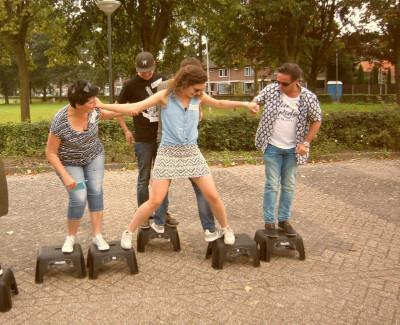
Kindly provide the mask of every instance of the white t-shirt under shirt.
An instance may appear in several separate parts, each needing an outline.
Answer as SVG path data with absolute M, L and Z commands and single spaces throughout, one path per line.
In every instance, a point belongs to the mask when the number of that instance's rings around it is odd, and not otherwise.
M 299 114 L 298 105 L 300 97 L 298 96 L 293 98 L 286 95 L 282 93 L 282 100 L 283 104 L 278 110 L 277 118 L 275 122 L 272 134 L 269 143 L 273 145 L 282 149 L 288 149 L 296 147 L 296 127 L 297 119 Z

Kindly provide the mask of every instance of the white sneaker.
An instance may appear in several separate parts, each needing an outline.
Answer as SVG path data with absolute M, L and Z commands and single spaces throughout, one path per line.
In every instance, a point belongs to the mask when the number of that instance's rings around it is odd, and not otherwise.
M 157 224 L 153 221 L 151 221 L 150 224 L 150 226 L 156 233 L 163 234 L 165 230 L 164 227 L 164 225 L 159 225 Z
M 62 250 L 63 253 L 72 253 L 73 251 L 74 246 L 75 242 L 75 236 L 71 235 L 70 237 L 69 234 L 66 238 L 61 250 Z
M 101 251 L 105 251 L 110 249 L 110 247 L 108 243 L 106 242 L 101 234 L 98 234 L 93 237 L 92 243 L 96 245 L 98 250 Z
M 224 235 L 222 231 L 218 229 L 215 229 L 214 232 L 212 232 L 207 229 L 206 229 L 204 233 L 204 237 L 206 242 L 211 242 L 216 240 L 220 238 Z
M 233 230 L 229 227 L 231 226 L 227 226 L 227 227 L 221 229 L 224 234 L 224 243 L 227 245 L 233 245 L 235 242 L 235 236 Z
M 128 231 L 129 230 L 125 230 L 122 234 L 121 238 L 121 242 L 120 243 L 122 248 L 125 249 L 131 249 L 132 247 L 132 239 L 133 233 Z

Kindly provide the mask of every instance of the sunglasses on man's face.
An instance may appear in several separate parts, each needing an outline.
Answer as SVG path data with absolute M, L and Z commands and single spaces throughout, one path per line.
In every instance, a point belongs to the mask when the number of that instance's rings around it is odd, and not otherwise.
M 276 80 L 275 82 L 279 85 L 285 86 L 285 87 L 289 86 L 292 82 L 283 82 Z
M 204 90 L 200 88 L 201 89 L 195 88 L 193 88 L 194 92 L 199 93 L 197 92 L 201 92 Z

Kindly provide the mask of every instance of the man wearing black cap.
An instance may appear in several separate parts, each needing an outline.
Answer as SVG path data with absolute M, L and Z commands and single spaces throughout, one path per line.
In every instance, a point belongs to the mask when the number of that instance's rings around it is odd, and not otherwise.
M 137 200 L 138 206 L 148 200 L 149 196 L 149 191 L 148 189 L 152 166 L 157 152 L 157 134 L 159 115 L 157 107 L 153 107 L 136 116 L 133 117 L 134 135 L 128 128 L 123 118 L 117 119 L 125 134 L 126 139 L 130 144 L 134 144 L 134 148 L 138 167 L 137 194 Z M 155 68 L 155 61 L 153 55 L 148 52 L 140 52 L 136 58 L 136 75 L 125 83 L 117 99 L 117 103 L 135 103 L 143 100 L 157 92 L 157 87 L 162 81 L 162 77 L 158 74 L 154 72 Z M 171 226 L 175 226 L 179 223 L 168 214 L 168 196 L 154 215 L 155 220 L 157 224 L 167 224 Z M 143 229 L 149 227 L 148 223 L 142 225 Z

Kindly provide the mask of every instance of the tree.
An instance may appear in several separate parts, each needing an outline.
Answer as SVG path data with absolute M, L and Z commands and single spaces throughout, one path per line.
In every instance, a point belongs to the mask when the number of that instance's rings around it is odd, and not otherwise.
M 14 93 L 17 88 L 17 80 L 16 76 L 17 72 L 17 68 L 15 62 L 11 63 L 13 64 L 7 65 L 1 65 L 0 63 L 0 91 L 4 96 L 5 100 L 5 104 L 9 104 L 9 96 L 10 96 Z
M 308 20 L 306 31 L 304 38 L 304 54 L 302 57 L 301 62 L 304 69 L 308 87 L 313 90 L 316 88 L 317 77 L 320 72 L 324 70 L 330 62 L 335 59 L 335 52 L 344 46 L 340 41 L 339 37 L 340 33 L 339 20 L 342 25 L 348 25 L 350 15 L 353 2 L 348 0 L 329 0 L 325 1 L 313 0 L 310 3 L 313 12 Z M 343 54 L 339 57 L 343 58 Z
M 43 101 L 47 101 L 47 93 L 48 87 L 52 81 L 53 77 L 52 71 L 49 67 L 49 61 L 48 57 L 46 53 L 51 46 L 48 37 L 44 34 L 34 34 L 29 44 L 31 51 L 32 55 L 32 59 L 34 67 L 31 73 L 31 87 L 35 90 L 40 90 L 43 95 Z
M 363 2 L 366 3 L 366 9 L 364 15 L 364 23 L 368 23 L 373 19 L 378 24 L 381 35 L 380 39 L 381 43 L 381 48 L 385 49 L 385 53 L 387 57 L 395 66 L 396 95 L 398 104 L 400 105 L 400 2 L 397 0 L 371 0 Z
M 246 65 L 250 65 L 254 71 L 254 94 L 258 89 L 258 72 L 262 67 L 274 65 L 275 62 L 271 55 L 272 51 L 270 47 L 271 43 L 269 40 L 270 23 L 266 20 L 264 13 L 266 2 L 261 0 L 244 2 L 240 0 L 229 1 L 227 0 L 215 0 L 205 3 L 208 20 L 207 33 L 210 39 L 209 46 L 212 59 L 221 66 L 242 67 Z M 245 34 L 245 41 L 243 38 Z
M 16 79 L 17 72 L 17 68 L 15 62 L 10 55 L 6 52 L 4 48 L 0 48 L 0 93 L 4 95 L 5 100 L 5 104 L 9 104 L 9 98 L 15 91 L 17 87 L 17 77 Z
M 130 75 L 134 66 L 134 58 L 139 51 L 144 50 L 153 53 L 156 58 L 163 49 L 165 42 L 174 23 L 174 17 L 176 13 L 179 1 L 175 0 L 121 0 L 121 6 L 112 15 L 113 66 L 116 72 L 123 75 Z M 108 64 L 107 41 L 107 17 L 96 5 L 95 1 L 89 0 L 82 0 L 78 8 L 74 0 L 60 1 L 57 9 L 65 18 L 65 39 L 63 48 L 68 50 L 61 53 L 66 56 L 71 56 L 94 67 L 106 70 Z
M 29 66 L 31 59 L 29 52 L 26 48 L 27 42 L 29 40 L 34 24 L 38 24 L 48 15 L 52 8 L 50 0 L 37 0 L 33 1 L 25 0 L 4 0 L 0 6 L 0 39 L 1 45 L 5 47 L 9 53 L 13 53 L 18 69 L 18 74 L 20 93 L 21 121 L 30 121 L 30 110 L 29 106 L 30 82 Z
M 357 78 L 356 80 L 358 84 L 364 84 L 365 82 L 365 78 L 364 71 L 360 63 L 359 66 L 357 74 Z

